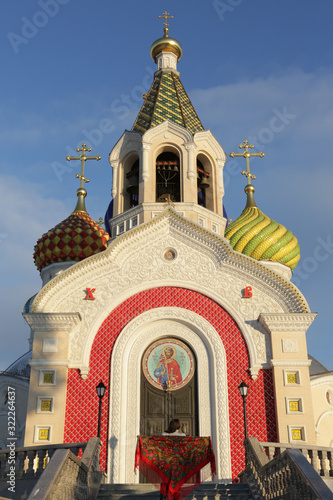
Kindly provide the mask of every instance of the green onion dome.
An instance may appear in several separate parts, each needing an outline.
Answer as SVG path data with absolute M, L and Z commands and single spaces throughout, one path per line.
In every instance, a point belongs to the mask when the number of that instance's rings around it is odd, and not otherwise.
M 248 203 L 240 216 L 231 224 L 227 228 L 225 232 L 225 236 L 230 242 L 233 249 L 239 252 L 258 260 L 267 260 L 279 262 L 285 264 L 292 270 L 296 267 L 300 258 L 300 247 L 297 239 L 292 233 L 283 226 L 266 216 L 256 205 L 253 198 L 253 188 L 252 192 L 248 192 Z

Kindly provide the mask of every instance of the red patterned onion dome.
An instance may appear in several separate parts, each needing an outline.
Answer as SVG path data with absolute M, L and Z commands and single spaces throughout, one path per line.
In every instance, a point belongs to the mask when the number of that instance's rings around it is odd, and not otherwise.
M 57 262 L 74 261 L 80 261 L 90 256 L 106 250 L 109 234 L 90 217 L 85 211 L 73 213 L 66 219 L 50 230 L 41 237 L 34 248 L 34 258 L 35 264 L 40 272 L 44 267 Z

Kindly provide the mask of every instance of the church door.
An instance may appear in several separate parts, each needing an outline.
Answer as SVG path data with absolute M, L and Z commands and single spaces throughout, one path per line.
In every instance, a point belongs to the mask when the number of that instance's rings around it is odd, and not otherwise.
M 166 430 L 171 419 L 176 418 L 180 419 L 181 429 L 186 435 L 194 436 L 198 434 L 197 384 L 195 356 L 189 347 L 178 339 L 168 338 L 157 341 L 150 345 L 143 356 L 141 382 L 141 408 L 140 435 L 159 435 Z

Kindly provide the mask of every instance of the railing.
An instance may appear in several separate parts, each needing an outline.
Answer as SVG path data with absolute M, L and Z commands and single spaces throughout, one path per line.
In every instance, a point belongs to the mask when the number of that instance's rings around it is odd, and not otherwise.
M 83 500 L 93 500 L 97 498 L 99 487 L 103 478 L 103 474 L 100 470 L 99 464 L 101 443 L 99 438 L 91 438 L 88 443 L 81 460 L 69 450 L 63 449 L 57 449 L 51 461 L 33 489 L 28 499 L 39 500 L 74 500 L 78 499 Z
M 271 460 L 278 455 L 283 453 L 286 449 L 298 449 L 322 478 L 333 480 L 333 449 L 325 447 L 313 446 L 290 444 L 285 444 L 265 442 L 260 442 L 269 460 Z
M 296 446 L 287 444 L 267 443 L 261 443 L 255 438 L 251 437 L 245 440 L 246 463 L 245 468 L 245 477 L 250 487 L 253 498 L 263 500 L 279 499 L 298 500 L 333 500 L 333 494 L 312 465 L 309 463 L 308 456 L 314 463 L 319 462 L 319 472 L 326 473 L 331 477 L 332 471 L 331 455 L 332 449 L 322 449 L 318 447 L 302 446 Z M 326 466 L 330 462 L 330 469 Z
M 67 450 L 69 449 L 76 457 L 83 453 L 87 445 L 86 441 L 85 443 L 69 443 L 49 445 L 34 446 L 21 448 L 16 448 L 15 451 L 7 449 L 3 450 L 0 450 L 0 478 L 6 478 L 9 471 L 10 465 L 15 459 L 15 473 L 16 479 L 32 477 L 39 477 L 42 473 L 54 454 L 58 449 Z

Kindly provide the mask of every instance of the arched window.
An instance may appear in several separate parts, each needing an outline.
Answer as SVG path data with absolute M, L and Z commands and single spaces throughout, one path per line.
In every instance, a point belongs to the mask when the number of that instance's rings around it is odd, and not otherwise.
M 197 173 L 198 195 L 198 205 L 202 206 L 206 208 L 207 208 L 207 191 L 210 186 L 210 176 L 209 172 L 206 171 L 203 165 L 200 160 L 197 159 Z
M 128 195 L 129 209 L 138 205 L 139 183 L 139 160 L 137 159 L 132 166 L 130 170 L 126 175 L 126 182 L 127 186 L 126 191 Z
M 164 202 L 168 200 L 175 202 L 180 202 L 180 162 L 178 157 L 175 153 L 169 152 L 164 152 L 159 155 L 156 160 L 156 202 Z

